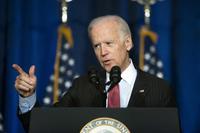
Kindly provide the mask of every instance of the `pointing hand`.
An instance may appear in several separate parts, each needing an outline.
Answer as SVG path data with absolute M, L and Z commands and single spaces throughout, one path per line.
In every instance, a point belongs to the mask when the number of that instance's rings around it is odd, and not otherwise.
M 15 87 L 18 92 L 21 96 L 26 97 L 31 96 L 34 92 L 36 87 L 37 81 L 37 77 L 35 75 L 35 66 L 33 65 L 30 67 L 29 72 L 29 73 L 24 72 L 22 68 L 18 65 L 17 64 L 13 64 L 12 66 L 19 74 L 16 78 L 15 83 Z

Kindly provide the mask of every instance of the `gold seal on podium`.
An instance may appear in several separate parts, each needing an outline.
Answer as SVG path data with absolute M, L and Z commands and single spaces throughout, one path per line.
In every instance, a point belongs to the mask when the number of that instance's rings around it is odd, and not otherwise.
M 93 120 L 89 122 L 81 129 L 80 133 L 130 133 L 129 129 L 121 122 L 115 119 L 106 117 L 100 117 L 102 118 L 98 118 Z

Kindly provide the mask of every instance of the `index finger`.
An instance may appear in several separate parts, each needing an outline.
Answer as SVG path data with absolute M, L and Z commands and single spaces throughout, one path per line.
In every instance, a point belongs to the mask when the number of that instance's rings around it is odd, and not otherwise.
M 20 74 L 25 74 L 25 73 L 22 68 L 18 65 L 17 64 L 13 64 L 12 67 Z

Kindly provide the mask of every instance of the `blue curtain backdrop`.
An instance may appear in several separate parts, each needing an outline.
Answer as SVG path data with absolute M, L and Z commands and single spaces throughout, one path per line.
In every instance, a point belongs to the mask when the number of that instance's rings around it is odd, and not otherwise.
M 57 39 L 57 28 L 60 23 L 60 12 L 58 0 L 0 0 L 0 88 L 0 110 L 3 114 L 4 128 L 6 133 L 21 133 L 23 130 L 16 115 L 18 100 L 18 96 L 14 88 L 14 82 L 17 74 L 11 67 L 13 63 L 17 63 L 27 71 L 32 64 L 36 64 L 36 74 L 38 78 L 37 95 L 40 103 L 45 94 L 45 88 L 49 81 L 49 77 L 53 70 Z M 152 6 L 152 13 L 151 24 L 152 30 L 158 33 L 159 39 L 157 46 L 157 51 L 163 62 L 165 79 L 169 81 L 176 92 L 177 99 L 180 115 L 182 129 L 184 133 L 200 133 L 200 85 L 198 84 L 200 77 L 200 51 L 200 11 L 199 9 L 200 1 L 196 0 L 165 0 Z M 122 16 L 129 24 L 133 33 L 134 45 L 134 49 L 131 55 L 135 63 L 137 63 L 138 57 L 139 38 L 138 31 L 143 23 L 143 7 L 137 3 L 126 0 L 75 0 L 69 3 L 69 26 L 72 28 L 73 36 L 75 42 L 72 54 L 75 60 L 75 64 L 74 71 L 81 74 L 85 73 L 89 65 L 98 64 L 91 47 L 87 34 L 87 26 L 91 19 L 95 17 L 107 14 L 116 14 Z

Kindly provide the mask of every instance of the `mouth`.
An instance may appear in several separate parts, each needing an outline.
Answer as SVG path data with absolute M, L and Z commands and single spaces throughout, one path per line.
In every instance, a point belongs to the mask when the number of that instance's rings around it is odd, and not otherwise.
M 111 60 L 104 60 L 103 63 L 105 65 L 109 65 L 111 62 Z

